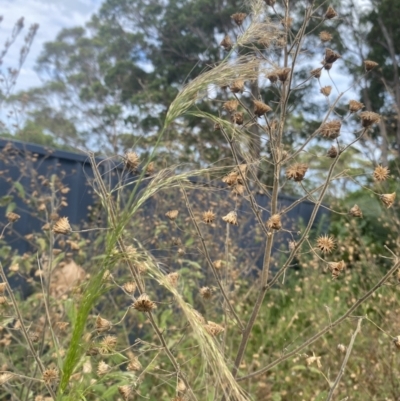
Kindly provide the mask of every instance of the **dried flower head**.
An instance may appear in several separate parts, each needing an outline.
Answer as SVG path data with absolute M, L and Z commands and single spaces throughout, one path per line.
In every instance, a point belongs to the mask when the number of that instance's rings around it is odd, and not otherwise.
M 109 335 L 105 337 L 104 338 L 100 343 L 101 347 L 101 350 L 103 354 L 110 352 L 114 350 L 117 342 L 117 338 L 114 336 Z
M 136 288 L 137 287 L 135 282 L 128 282 L 123 285 L 123 289 L 129 294 L 133 294 L 135 292 Z
M 396 192 L 389 194 L 384 194 L 380 195 L 380 198 L 381 200 L 387 208 L 390 208 L 393 204 L 395 200 L 396 196 Z
M 68 235 L 72 230 L 68 220 L 68 217 L 62 217 L 54 224 L 53 228 L 53 232 L 56 234 L 61 234 Z
M 276 230 L 280 230 L 282 227 L 280 214 L 273 214 L 267 222 L 267 227 L 270 229 Z
M 366 72 L 370 71 L 379 65 L 378 63 L 371 60 L 365 60 L 364 63 L 365 68 Z
M 111 329 L 112 325 L 112 323 L 106 319 L 100 317 L 100 314 L 96 319 L 96 329 L 98 333 L 108 331 Z
M 54 368 L 48 368 L 50 369 L 46 369 L 43 373 L 43 379 L 46 384 L 51 385 L 57 382 L 59 376 L 58 375 L 58 370 Z
M 362 218 L 363 216 L 363 214 L 360 208 L 356 203 L 349 211 L 349 215 L 354 216 L 352 217 Z
M 374 180 L 381 182 L 386 180 L 389 176 L 390 171 L 389 171 L 388 167 L 384 167 L 380 165 L 374 169 L 373 176 Z
M 317 240 L 317 246 L 324 254 L 331 253 L 335 247 L 335 242 L 333 237 L 332 236 L 324 235 L 325 236 L 320 236 Z
M 247 16 L 247 14 L 245 13 L 236 13 L 232 15 L 231 16 L 231 17 L 238 26 L 241 26 L 244 20 Z
M 202 287 L 199 292 L 200 292 L 201 297 L 205 299 L 210 299 L 212 296 L 212 290 L 208 287 Z
M 320 91 L 323 95 L 327 97 L 328 96 L 330 95 L 332 90 L 332 86 L 325 86 L 321 88 Z
M 224 48 L 224 49 L 228 51 L 231 50 L 233 44 L 229 36 L 227 34 L 220 43 L 220 46 Z
M 333 8 L 332 6 L 329 6 L 325 14 L 325 19 L 331 19 L 335 18 L 338 14 L 337 13 Z
M 321 361 L 321 357 L 316 357 L 314 353 L 313 356 L 307 358 L 306 361 L 307 366 L 309 366 L 313 364 L 314 362 L 316 363 L 318 368 L 321 369 L 322 367 Z
M 214 265 L 215 269 L 221 269 L 222 267 L 222 260 L 217 260 L 213 262 L 213 267 Z
M 277 72 L 272 72 L 274 73 L 270 73 L 265 76 L 272 82 L 270 83 L 275 83 L 278 79 L 278 77 L 276 73 Z
M 6 214 L 6 217 L 10 223 L 16 222 L 21 216 L 13 212 L 10 212 Z
M 155 303 L 151 301 L 147 294 L 143 293 L 137 299 L 133 304 L 133 308 L 140 312 L 150 312 L 157 307 Z
M 0 285 L 0 295 L 3 295 L 5 292 L 6 287 L 6 283 L 5 282 L 1 282 Z
M 273 7 L 276 1 L 277 0 L 265 0 L 263 1 L 267 4 L 266 5 Z
M 118 386 L 118 390 L 124 401 L 127 401 L 130 397 L 132 393 L 132 389 L 131 386 L 128 385 Z
M 226 176 L 222 178 L 222 182 L 226 183 L 228 186 L 232 186 L 237 184 L 240 178 L 240 176 L 237 172 L 233 171 Z
M 4 373 L 0 374 L 0 386 L 1 386 L 7 383 L 13 378 L 14 374 L 11 372 L 2 372 Z
M 292 179 L 297 182 L 299 182 L 303 180 L 306 173 L 308 169 L 308 165 L 307 164 L 299 163 L 295 163 L 287 168 L 286 173 L 287 180 L 288 179 Z
M 136 152 L 127 152 L 125 155 L 125 163 L 128 170 L 134 171 L 136 170 L 140 163 L 140 161 L 139 157 Z
M 341 121 L 337 120 L 332 120 L 321 125 L 320 129 L 319 129 L 322 136 L 329 139 L 336 139 L 340 134 L 341 125 Z
M 288 79 L 291 68 L 286 67 L 286 68 L 279 69 L 275 71 L 275 72 L 278 77 L 278 78 L 281 82 L 285 82 Z
M 347 348 L 344 344 L 339 344 L 337 345 L 337 349 L 340 353 L 344 354 L 346 352 Z
M 329 63 L 323 62 L 323 68 L 328 71 L 332 68 L 333 64 L 331 63 Z
M 310 73 L 312 77 L 313 76 L 315 78 L 319 79 L 321 76 L 322 68 L 315 68 L 317 69 L 313 69 Z
M 103 376 L 109 372 L 111 368 L 110 366 L 103 361 L 100 361 L 97 368 L 97 375 L 99 376 Z
M 231 121 L 235 124 L 239 125 L 243 125 L 244 120 L 242 112 L 235 112 L 231 117 Z
M 331 49 L 330 48 L 326 48 L 325 50 L 325 54 L 324 63 L 331 64 L 332 64 L 340 58 L 341 58 L 340 54 L 339 54 L 335 52 Z
M 130 371 L 138 371 L 142 369 L 142 366 L 140 362 L 136 356 L 132 355 L 131 354 L 129 363 L 127 366 L 127 370 Z
M 336 279 L 345 268 L 346 266 L 344 261 L 343 260 L 339 262 L 332 262 L 328 264 L 328 269 L 331 271 L 332 275 L 332 279 Z
M 232 186 L 232 193 L 235 195 L 243 195 L 245 188 L 244 186 L 240 184 L 235 184 L 237 185 Z
M 169 273 L 166 277 L 167 281 L 172 285 L 170 286 L 176 287 L 178 282 L 179 277 L 179 273 L 175 272 L 171 272 L 173 273 Z
M 179 211 L 177 210 L 172 210 L 168 211 L 165 215 L 167 217 L 172 221 L 174 221 L 177 217 L 179 213 Z
M 229 112 L 232 113 L 236 111 L 239 104 L 240 103 L 236 100 L 232 100 L 225 102 L 223 106 L 224 109 Z
M 349 103 L 349 110 L 352 114 L 353 113 L 357 112 L 363 108 L 364 108 L 364 104 L 355 100 L 350 100 Z
M 210 210 L 204 212 L 202 218 L 202 219 L 206 224 L 210 224 L 214 222 L 216 216 L 215 213 Z
M 58 321 L 60 322 L 56 322 L 55 327 L 56 325 L 57 330 L 60 332 L 65 332 L 68 326 L 69 326 L 69 322 Z
M 215 123 L 214 126 L 214 131 L 222 130 L 220 129 L 222 128 L 220 123 Z
M 227 215 L 222 217 L 223 220 L 228 223 L 234 225 L 238 225 L 237 217 L 237 213 L 234 211 L 232 211 L 227 214 Z
M 293 18 L 291 17 L 287 17 L 289 18 L 284 18 L 281 20 L 281 24 L 286 28 L 292 27 L 291 26 L 293 22 Z
M 272 111 L 272 108 L 266 104 L 260 101 L 255 100 L 254 102 L 253 100 L 254 106 L 254 114 L 258 117 L 260 117 L 268 112 Z
M 328 150 L 327 155 L 328 157 L 332 158 L 336 158 L 338 154 L 338 149 L 334 146 L 332 145 L 330 149 Z
M 208 322 L 204 327 L 207 332 L 211 335 L 213 336 L 217 336 L 218 335 L 224 331 L 224 327 L 214 322 L 210 321 L 208 321 Z
M 368 111 L 363 111 L 365 112 L 360 113 L 360 117 L 362 122 L 362 126 L 365 128 L 367 128 L 375 124 L 380 122 L 380 115 L 376 113 Z
M 322 42 L 327 42 L 332 40 L 332 36 L 329 32 L 325 31 L 321 31 L 323 32 L 320 32 L 319 36 Z
M 148 162 L 146 169 L 146 173 L 147 175 L 151 175 L 154 174 L 155 170 L 155 165 L 153 161 L 149 163 Z
M 232 93 L 241 93 L 245 90 L 244 81 L 240 79 L 237 79 L 239 80 L 235 80 L 230 86 L 230 89 Z
M 400 336 L 396 336 L 393 340 L 393 342 L 396 347 L 396 348 L 400 349 Z

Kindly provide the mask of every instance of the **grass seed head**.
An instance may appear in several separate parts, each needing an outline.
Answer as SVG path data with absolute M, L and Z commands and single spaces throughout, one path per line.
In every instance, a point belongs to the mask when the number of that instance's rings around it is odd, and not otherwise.
M 303 180 L 306 173 L 308 169 L 308 165 L 307 164 L 299 163 L 295 163 L 287 168 L 286 173 L 287 180 L 288 179 L 292 179 L 297 182 L 299 182 Z
M 324 235 L 325 236 L 320 236 L 317 240 L 317 246 L 323 254 L 331 253 L 335 247 L 335 242 L 333 237 L 332 236 Z
M 151 301 L 147 294 L 143 293 L 137 299 L 133 304 L 133 308 L 140 312 L 150 312 L 157 307 L 155 303 Z
M 356 203 L 349 211 L 349 215 L 354 216 L 352 217 L 362 218 L 363 216 L 363 214 L 360 208 Z
M 396 192 L 389 194 L 384 194 L 380 195 L 380 198 L 382 202 L 383 202 L 386 207 L 386 208 L 390 208 L 393 204 L 395 200 L 396 196 Z
M 373 176 L 374 180 L 381 182 L 387 180 L 387 179 L 389 176 L 390 171 L 389 171 L 388 167 L 384 167 L 380 165 L 374 169 Z
M 245 13 L 236 13 L 232 15 L 231 16 L 231 17 L 238 26 L 241 26 L 244 20 L 247 16 L 247 14 Z
M 375 124 L 380 122 L 381 116 L 378 114 L 374 112 L 368 111 L 363 111 L 365 112 L 360 113 L 361 123 L 362 121 L 362 126 L 365 128 L 367 128 Z
M 268 112 L 272 111 L 272 108 L 266 104 L 260 101 L 255 100 L 254 102 L 253 100 L 254 106 L 254 114 L 258 117 L 260 117 Z
M 13 212 L 10 212 L 6 214 L 6 217 L 10 223 L 12 223 L 18 221 L 21 216 Z
M 226 215 L 221 218 L 227 223 L 238 226 L 237 215 L 238 214 L 234 211 L 231 211 Z
M 72 230 L 68 220 L 68 217 L 62 217 L 58 220 L 57 220 L 53 227 L 53 231 L 55 234 L 59 234 L 68 235 Z

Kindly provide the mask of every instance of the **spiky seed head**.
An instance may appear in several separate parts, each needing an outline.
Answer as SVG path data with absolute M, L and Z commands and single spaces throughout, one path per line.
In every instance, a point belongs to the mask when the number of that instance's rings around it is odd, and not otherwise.
M 288 79 L 291 68 L 286 67 L 286 68 L 279 69 L 275 72 L 278 77 L 278 78 L 282 83 L 284 82 Z
M 336 139 L 340 134 L 341 125 L 341 121 L 337 120 L 332 120 L 321 125 L 320 129 L 319 129 L 322 136 L 329 139 Z
M 208 287 L 202 287 L 199 291 L 202 298 L 206 299 L 210 299 L 212 296 L 212 290 Z
M 242 112 L 236 112 L 232 115 L 231 120 L 234 124 L 240 125 L 243 125 L 244 120 Z
M 322 253 L 327 254 L 332 252 L 335 247 L 335 242 L 333 237 L 332 236 L 324 235 L 325 236 L 320 236 L 317 240 L 317 246 L 320 250 Z
M 325 86 L 321 88 L 320 91 L 323 95 L 327 97 L 331 94 L 332 88 L 332 86 Z
M 12 223 L 18 221 L 21 216 L 13 212 L 10 212 L 6 214 L 6 217 L 10 223 Z
M 393 204 L 395 200 L 396 196 L 396 192 L 389 194 L 384 194 L 380 195 L 380 198 L 382 202 L 383 202 L 386 207 L 386 208 L 390 208 Z
M 136 170 L 140 163 L 140 159 L 137 153 L 135 152 L 127 152 L 125 155 L 125 163 L 128 170 L 134 171 Z
M 0 386 L 1 386 L 7 383 L 13 378 L 14 374 L 11 372 L 2 372 L 4 373 L 0 374 Z
M 364 104 L 355 100 L 350 100 L 349 103 L 349 109 L 350 113 L 354 113 L 357 112 L 363 108 L 364 108 Z
M 268 112 L 272 111 L 272 108 L 266 104 L 260 101 L 255 100 L 254 102 L 253 100 L 254 106 L 254 114 L 258 117 L 260 117 Z
M 331 49 L 330 48 L 326 48 L 325 51 L 325 57 L 324 62 L 328 64 L 332 64 L 340 58 L 341 58 L 341 55 L 335 52 Z
M 247 16 L 247 14 L 245 13 L 236 13 L 232 15 L 231 16 L 231 17 L 238 26 L 241 26 L 244 20 Z
M 280 214 L 273 214 L 267 222 L 267 227 L 270 229 L 276 230 L 280 230 L 282 227 Z
M 224 327 L 214 322 L 210 321 L 208 321 L 208 322 L 204 327 L 205 329 L 210 335 L 215 336 L 219 335 L 221 333 L 225 330 Z
M 176 287 L 178 283 L 179 277 L 179 273 L 175 272 L 170 272 L 166 277 L 167 281 L 169 282 L 172 287 Z
M 243 80 L 239 79 L 237 80 L 236 80 L 230 85 L 230 89 L 232 93 L 243 93 L 244 89 L 245 89 L 244 82 Z
M 222 217 L 222 218 L 226 223 L 238 226 L 237 216 L 237 213 L 234 211 L 232 211 L 227 214 L 227 215 Z
M 112 323 L 106 319 L 102 318 L 99 314 L 96 319 L 96 329 L 98 333 L 108 331 L 111 329 L 112 325 Z
M 363 217 L 363 214 L 360 208 L 356 203 L 349 211 L 349 214 L 354 217 L 361 218 Z
M 101 342 L 102 349 L 106 351 L 101 353 L 107 353 L 115 349 L 115 347 L 117 343 L 117 339 L 115 336 L 107 335 Z
M 130 295 L 134 293 L 137 287 L 135 282 L 126 282 L 128 283 L 124 283 L 123 288 L 129 295 L 130 293 Z
M 347 347 L 343 344 L 338 344 L 337 347 L 338 352 L 342 353 L 343 354 L 347 351 Z
M 379 65 L 378 63 L 371 60 L 365 60 L 364 63 L 365 68 L 366 72 L 370 71 Z
M 338 149 L 334 146 L 332 145 L 330 149 L 328 150 L 327 155 L 328 157 L 332 158 L 336 158 L 338 154 Z
M 68 217 L 62 217 L 54 224 L 53 228 L 53 232 L 56 234 L 58 234 L 69 235 L 72 230 L 68 220 Z
M 328 264 L 328 268 L 331 272 L 332 276 L 332 279 L 336 279 L 345 268 L 346 266 L 344 261 L 342 260 L 339 262 L 332 262 Z
M 230 113 L 232 113 L 236 111 L 239 104 L 239 102 L 235 99 L 233 100 L 231 100 L 224 103 L 223 108 Z
M 111 368 L 108 364 L 103 361 L 100 361 L 97 368 L 97 375 L 99 376 L 103 376 L 109 372 Z
M 292 179 L 297 182 L 299 182 L 303 180 L 306 173 L 308 169 L 308 165 L 307 164 L 299 163 L 295 163 L 287 168 L 286 173 L 287 180 L 288 179 Z
M 1 282 L 3 283 L 0 283 L 0 295 L 3 295 L 5 292 L 6 287 L 6 283 L 5 282 Z
M 220 46 L 224 48 L 224 49 L 228 51 L 231 50 L 233 44 L 229 36 L 230 35 L 226 35 L 220 43 Z
M 130 371 L 138 371 L 142 369 L 142 366 L 139 360 L 136 356 L 132 355 L 130 358 L 130 361 L 128 365 L 127 366 L 127 370 Z
M 332 40 L 332 36 L 329 32 L 325 31 L 321 31 L 323 32 L 320 32 L 319 36 L 321 41 L 323 42 L 327 42 Z
M 362 126 L 365 128 L 367 128 L 375 124 L 380 122 L 381 116 L 378 114 L 374 112 L 368 111 L 363 111 L 365 112 L 360 113 L 361 123 L 362 121 Z
M 276 75 L 276 71 L 273 72 L 266 75 L 266 77 L 271 81 L 269 82 L 273 83 L 277 82 L 278 78 L 277 73 Z
M 216 216 L 215 213 L 210 210 L 204 212 L 202 217 L 203 221 L 207 224 L 210 224 L 214 222 Z
M 33 343 L 37 343 L 38 342 L 40 338 L 40 334 L 37 332 L 29 332 L 28 335 L 30 339 Z
M 46 369 L 43 373 L 43 379 L 46 384 L 51 385 L 52 385 L 57 382 L 58 378 L 59 378 L 58 371 L 57 369 L 53 368 L 48 368 L 50 369 Z
M 218 270 L 222 268 L 222 260 L 217 260 L 213 262 L 213 266 Z
M 381 182 L 386 180 L 389 176 L 390 170 L 389 171 L 388 167 L 384 167 L 380 165 L 374 169 L 373 176 L 374 180 Z
M 313 77 L 318 79 L 322 76 L 321 75 L 322 68 L 315 68 L 317 69 L 313 69 L 310 73 L 312 77 L 313 75 Z
M 127 401 L 130 397 L 132 393 L 132 389 L 131 386 L 128 385 L 118 386 L 118 390 L 124 401 Z
M 168 211 L 165 215 L 167 217 L 172 221 L 174 221 L 177 217 L 179 213 L 179 211 L 177 210 L 172 210 Z
M 133 304 L 133 308 L 140 312 L 150 312 L 157 307 L 155 303 L 151 301 L 148 295 L 144 293 L 142 293 Z
M 335 18 L 338 14 L 337 13 L 333 8 L 332 6 L 329 6 L 325 14 L 325 19 L 331 19 Z

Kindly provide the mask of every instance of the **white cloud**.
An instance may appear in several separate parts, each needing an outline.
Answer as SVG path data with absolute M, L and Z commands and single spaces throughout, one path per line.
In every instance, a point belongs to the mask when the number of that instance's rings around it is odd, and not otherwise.
M 26 89 L 40 84 L 40 81 L 34 69 L 34 64 L 42 49 L 45 42 L 54 40 L 56 36 L 62 28 L 80 26 L 90 19 L 91 15 L 97 11 L 101 4 L 101 0 L 70 0 L 67 2 L 63 0 L 0 0 L 3 6 L 3 20 L 0 26 L 0 44 L 3 44 L 10 35 L 15 23 L 20 17 L 24 17 L 25 23 L 25 27 L 22 33 L 10 49 L 4 60 L 2 67 L 3 70 L 8 67 L 16 67 L 18 64 L 19 54 L 19 50 L 23 44 L 24 32 L 27 32 L 29 26 L 34 23 L 38 23 L 40 26 L 30 52 L 19 77 L 16 89 L 19 90 Z

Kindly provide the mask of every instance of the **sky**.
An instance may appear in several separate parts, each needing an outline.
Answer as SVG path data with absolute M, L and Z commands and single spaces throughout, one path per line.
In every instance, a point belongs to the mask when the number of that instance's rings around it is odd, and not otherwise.
M 25 27 L 15 44 L 10 48 L 9 52 L 6 56 L 2 67 L 16 67 L 20 49 L 23 43 L 24 32 L 27 32 L 30 25 L 36 23 L 40 25 L 38 32 L 26 61 L 17 82 L 17 87 L 14 89 L 20 90 L 39 85 L 41 81 L 34 70 L 35 61 L 40 53 L 44 43 L 50 41 L 54 40 L 59 31 L 63 28 L 78 26 L 82 25 L 89 20 L 91 15 L 98 11 L 102 0 L 0 0 L 0 15 L 4 16 L 0 26 L 0 49 L 2 48 L 5 41 L 11 34 L 14 24 L 20 17 L 24 17 Z

